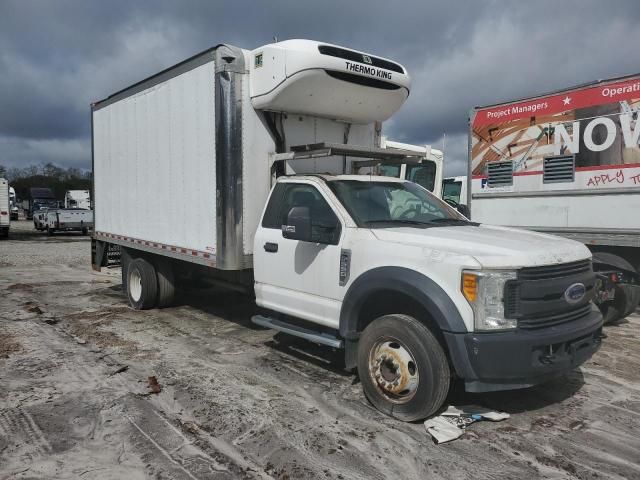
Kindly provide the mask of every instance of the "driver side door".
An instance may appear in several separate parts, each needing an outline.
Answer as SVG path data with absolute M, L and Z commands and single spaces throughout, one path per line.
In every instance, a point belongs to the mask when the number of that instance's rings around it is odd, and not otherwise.
M 343 225 L 322 192 L 313 184 L 301 182 L 283 182 L 277 184 L 272 193 L 254 240 L 254 269 L 256 302 L 260 306 L 335 328 L 339 326 L 340 300 L 339 270 Z M 287 224 L 287 216 L 293 207 L 303 207 L 310 212 L 312 241 L 301 241 L 283 237 L 282 226 Z

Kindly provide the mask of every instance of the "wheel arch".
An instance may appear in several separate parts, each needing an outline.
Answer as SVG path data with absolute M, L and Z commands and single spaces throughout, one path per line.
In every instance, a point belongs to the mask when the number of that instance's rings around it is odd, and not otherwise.
M 379 316 L 392 313 L 416 314 L 416 309 L 420 314 L 416 317 L 434 332 L 446 350 L 446 342 L 442 332 L 467 332 L 466 326 L 458 309 L 447 293 L 432 279 L 423 274 L 407 268 L 399 267 L 379 267 L 363 273 L 350 286 L 344 298 L 340 314 L 339 333 L 346 341 L 345 363 L 347 368 L 354 368 L 359 335 L 369 323 Z

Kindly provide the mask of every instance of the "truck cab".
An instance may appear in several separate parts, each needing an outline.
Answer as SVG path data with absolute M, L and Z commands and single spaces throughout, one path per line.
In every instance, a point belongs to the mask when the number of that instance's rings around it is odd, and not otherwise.
M 547 380 L 587 360 L 599 348 L 602 317 L 590 301 L 595 282 L 588 249 L 574 242 L 542 234 L 473 223 L 418 184 L 393 177 L 353 175 L 304 175 L 279 177 L 271 193 L 255 235 L 254 268 L 256 303 L 268 311 L 256 323 L 285 330 L 287 325 L 306 325 L 309 339 L 346 349 L 346 367 L 358 369 L 367 396 L 380 410 L 406 420 L 426 417 L 440 408 L 452 377 L 463 379 L 467 390 L 476 392 L 527 387 Z

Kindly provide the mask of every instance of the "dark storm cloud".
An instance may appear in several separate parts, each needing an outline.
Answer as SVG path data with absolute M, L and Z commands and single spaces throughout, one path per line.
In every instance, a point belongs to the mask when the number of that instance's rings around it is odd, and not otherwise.
M 308 38 L 341 44 L 392 58 L 406 65 L 414 81 L 409 101 L 386 127 L 388 136 L 411 143 L 432 143 L 439 148 L 445 132 L 447 174 L 462 173 L 465 160 L 467 113 L 472 106 L 520 97 L 591 80 L 638 71 L 640 4 L 636 1 L 540 1 L 531 3 L 487 1 L 448 2 L 328 1 L 237 1 L 231 2 L 195 1 L 88 1 L 4 0 L 0 7 L 0 163 L 13 166 L 52 161 L 59 164 L 88 167 L 90 151 L 88 103 L 222 41 L 252 49 L 273 39 Z

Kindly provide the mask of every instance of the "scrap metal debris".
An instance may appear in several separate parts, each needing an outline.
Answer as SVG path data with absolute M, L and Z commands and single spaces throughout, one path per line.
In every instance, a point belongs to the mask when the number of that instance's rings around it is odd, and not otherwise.
M 464 434 L 467 427 L 473 423 L 480 420 L 501 421 L 510 417 L 509 413 L 500 412 L 473 405 L 465 406 L 449 406 L 441 415 L 426 420 L 424 424 L 427 431 L 434 439 L 437 444 L 444 443 L 457 439 Z

